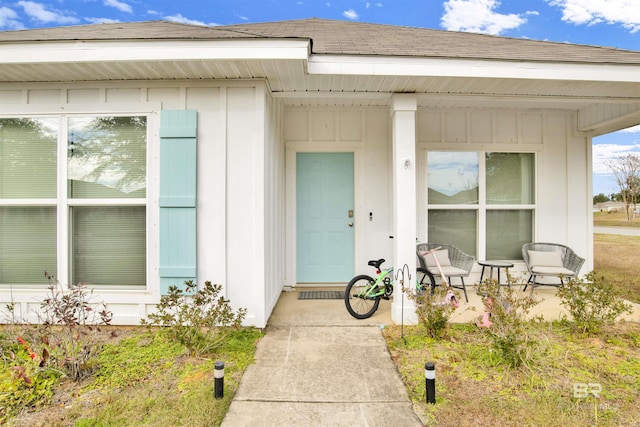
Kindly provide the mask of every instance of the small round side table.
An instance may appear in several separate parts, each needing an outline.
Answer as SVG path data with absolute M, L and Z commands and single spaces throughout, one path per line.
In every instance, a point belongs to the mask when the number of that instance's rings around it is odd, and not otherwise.
M 505 269 L 508 278 L 508 269 L 514 267 L 513 263 L 506 261 L 482 260 L 484 261 L 478 261 L 478 265 L 482 266 L 482 270 L 480 278 L 480 283 L 482 283 L 484 274 L 487 267 L 490 269 L 489 274 L 489 279 L 493 279 L 493 270 L 496 269 L 497 271 L 497 282 L 499 286 L 510 286 L 510 280 L 508 279 L 506 284 L 501 284 L 500 273 L 500 269 Z

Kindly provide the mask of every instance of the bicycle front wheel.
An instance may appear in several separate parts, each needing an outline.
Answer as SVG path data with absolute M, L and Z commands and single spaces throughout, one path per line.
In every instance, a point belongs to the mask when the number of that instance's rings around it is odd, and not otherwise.
M 375 296 L 367 295 L 371 292 L 375 282 L 374 279 L 367 275 L 360 275 L 353 278 L 347 285 L 344 296 L 345 304 L 348 312 L 354 317 L 358 319 L 365 319 L 371 317 L 378 308 L 380 301 L 380 296 Z

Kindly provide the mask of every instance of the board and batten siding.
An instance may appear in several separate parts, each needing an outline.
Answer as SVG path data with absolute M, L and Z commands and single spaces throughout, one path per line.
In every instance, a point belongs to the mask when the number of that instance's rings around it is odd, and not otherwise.
M 206 280 L 222 285 L 224 294 L 235 308 L 247 308 L 249 313 L 245 323 L 264 327 L 284 282 L 284 268 L 277 265 L 283 263 L 284 243 L 283 221 L 284 213 L 284 152 L 281 133 L 281 102 L 270 99 L 263 81 L 231 82 L 118 82 L 59 84 L 0 84 L 0 115 L 77 114 L 144 114 L 149 116 L 147 225 L 148 271 L 147 289 L 143 291 L 97 290 L 94 294 L 95 301 L 104 301 L 113 312 L 115 324 L 136 324 L 151 311 L 160 298 L 161 251 L 160 244 L 160 115 L 162 110 L 192 110 L 197 112 L 197 172 L 196 277 L 199 284 Z M 25 318 L 39 306 L 38 299 L 45 295 L 45 289 L 14 290 L 13 298 Z M 0 303 L 6 303 L 8 293 L 3 292 Z

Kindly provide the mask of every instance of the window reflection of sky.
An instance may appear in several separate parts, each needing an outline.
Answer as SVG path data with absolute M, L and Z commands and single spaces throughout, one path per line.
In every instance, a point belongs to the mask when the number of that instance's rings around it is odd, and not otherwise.
M 430 152 L 428 155 L 427 170 L 429 188 L 444 194 L 451 196 L 460 192 L 472 189 L 478 187 L 479 161 L 479 157 L 478 153 L 472 152 Z
M 131 161 L 123 161 L 114 150 L 115 146 L 109 146 L 110 138 L 123 138 L 136 137 L 144 139 L 143 135 L 137 135 L 135 129 L 114 129 L 109 132 L 95 125 L 96 117 L 73 117 L 68 120 L 69 141 L 68 150 L 68 179 L 78 181 L 97 184 L 114 189 L 126 194 L 146 188 L 146 178 L 144 174 L 137 175 L 133 169 L 137 166 L 136 161 L 144 162 L 145 152 L 144 145 L 130 147 L 126 151 L 121 148 L 120 156 L 125 155 Z M 73 152 L 80 148 L 80 156 Z M 123 135 L 118 135 L 119 131 Z
M 59 124 L 58 118 L 52 117 L 48 118 L 44 118 L 32 119 L 40 123 L 43 134 L 50 138 L 57 143 L 57 139 Z

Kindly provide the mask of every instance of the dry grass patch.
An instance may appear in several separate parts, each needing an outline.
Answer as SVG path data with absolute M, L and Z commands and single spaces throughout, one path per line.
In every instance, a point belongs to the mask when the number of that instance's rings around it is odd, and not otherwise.
M 632 218 L 632 221 L 628 222 L 626 220 L 626 216 L 624 212 L 594 212 L 594 226 L 609 226 L 632 227 L 640 227 L 640 217 Z
M 602 276 L 618 289 L 623 297 L 633 302 L 640 303 L 640 277 L 638 273 L 638 265 L 640 265 L 640 237 L 602 234 L 594 234 L 594 269 L 598 275 Z

